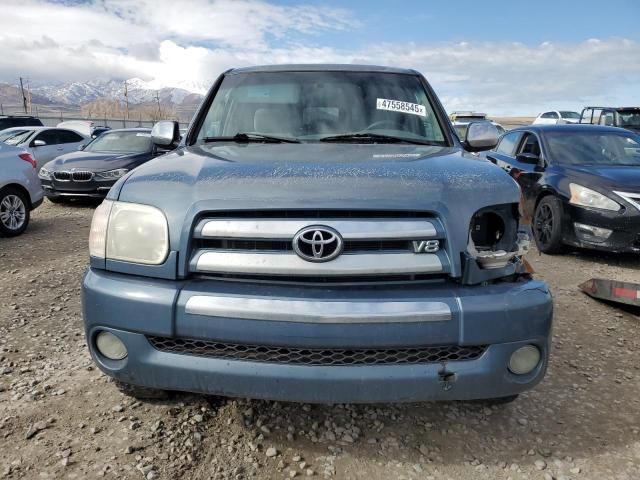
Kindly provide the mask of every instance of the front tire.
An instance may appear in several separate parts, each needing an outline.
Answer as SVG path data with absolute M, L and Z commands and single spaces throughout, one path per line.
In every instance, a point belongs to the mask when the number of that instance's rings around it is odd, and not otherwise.
M 543 198 L 538 204 L 534 212 L 533 225 L 533 231 L 537 245 L 540 251 L 547 254 L 555 254 L 562 253 L 564 246 L 562 240 L 562 223 L 563 211 L 561 202 L 557 197 L 549 195 Z
M 12 187 L 6 187 L 0 191 L 0 235 L 7 237 L 13 237 L 22 234 L 27 228 L 30 218 L 30 203 L 28 198 L 22 191 Z

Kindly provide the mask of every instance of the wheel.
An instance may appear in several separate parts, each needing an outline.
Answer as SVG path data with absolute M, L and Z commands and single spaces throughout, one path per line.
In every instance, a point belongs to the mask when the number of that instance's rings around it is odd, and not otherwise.
M 537 245 L 540 251 L 547 254 L 554 254 L 561 253 L 563 249 L 562 236 L 562 205 L 559 199 L 550 195 L 543 198 L 538 204 L 534 212 L 533 225 L 533 231 Z
M 0 235 L 11 237 L 19 235 L 25 231 L 30 219 L 30 211 L 29 202 L 25 194 L 21 191 L 13 187 L 6 187 L 0 191 Z
M 115 380 L 116 387 L 124 394 L 131 397 L 141 400 L 155 400 L 168 398 L 169 392 L 165 390 L 156 389 L 134 385 Z

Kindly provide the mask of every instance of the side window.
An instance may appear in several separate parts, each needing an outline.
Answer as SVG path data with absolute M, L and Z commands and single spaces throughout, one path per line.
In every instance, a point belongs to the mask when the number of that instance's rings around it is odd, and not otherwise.
M 65 144 L 66 143 L 72 143 L 81 142 L 84 138 L 75 132 L 68 130 L 59 130 L 58 133 L 59 143 Z
M 525 153 L 532 154 L 537 156 L 541 156 L 541 150 L 539 142 L 537 136 L 531 133 L 528 133 L 519 150 L 519 153 Z
M 581 116 L 580 121 L 580 123 L 588 124 L 591 123 L 592 112 L 593 113 L 592 109 L 584 109 Z
M 594 109 L 593 111 L 593 115 L 592 120 L 590 123 L 594 124 L 598 124 L 600 121 L 600 117 L 602 114 L 602 109 Z
M 59 144 L 57 131 L 52 129 L 53 130 L 46 130 L 37 134 L 33 141 L 38 140 L 42 140 L 48 145 L 54 145 Z
M 546 112 L 542 114 L 541 118 L 550 119 L 550 118 L 554 118 L 553 116 L 553 112 Z
M 601 114 L 599 124 L 601 125 L 612 126 L 614 123 L 614 112 L 612 111 L 603 111 L 602 116 Z
M 550 112 L 551 116 L 550 118 L 557 119 L 559 119 L 560 118 L 558 113 L 556 112 Z
M 510 156 L 514 156 L 515 149 L 519 142 L 523 132 L 510 132 L 502 137 L 496 149 L 496 152 L 499 153 Z

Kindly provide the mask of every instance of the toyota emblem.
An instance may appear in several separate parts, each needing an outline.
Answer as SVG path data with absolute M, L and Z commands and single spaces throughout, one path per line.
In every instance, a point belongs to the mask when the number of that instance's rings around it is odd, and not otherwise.
M 325 226 L 308 226 L 299 231 L 294 237 L 293 242 L 293 248 L 297 255 L 303 259 L 310 262 L 324 262 L 332 260 L 342 253 L 343 247 L 343 240 L 341 236 L 335 229 Z

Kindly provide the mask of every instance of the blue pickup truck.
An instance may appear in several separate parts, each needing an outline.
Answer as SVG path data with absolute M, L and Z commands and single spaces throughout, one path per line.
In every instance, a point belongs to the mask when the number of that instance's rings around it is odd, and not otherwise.
M 470 123 L 463 140 L 457 138 L 441 104 L 425 78 L 414 70 L 352 65 L 288 65 L 232 69 L 216 80 L 183 139 L 175 122 L 158 122 L 151 135 L 158 147 L 175 149 L 121 177 L 94 214 L 90 236 L 90 266 L 83 279 L 82 296 L 87 343 L 94 362 L 124 390 L 140 398 L 171 390 L 228 396 L 325 403 L 489 399 L 505 403 L 542 380 L 548 363 L 553 304 L 547 284 L 533 278 L 523 259 L 529 244 L 527 229 L 519 220 L 519 187 L 504 171 L 470 153 L 496 146 L 498 132 L 489 122 Z

